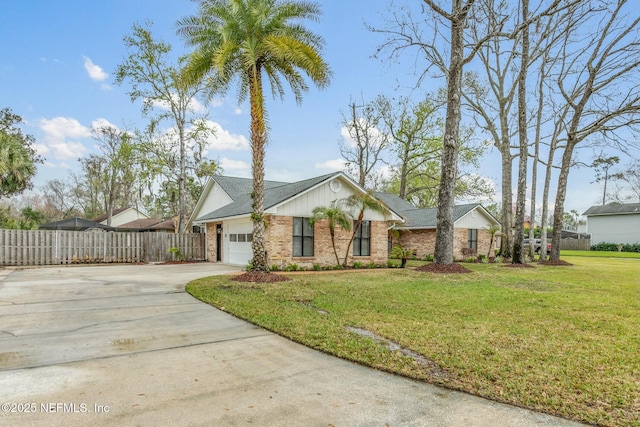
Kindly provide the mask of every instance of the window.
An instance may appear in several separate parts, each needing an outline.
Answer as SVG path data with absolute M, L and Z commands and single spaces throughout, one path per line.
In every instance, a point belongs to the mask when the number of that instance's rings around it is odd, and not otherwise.
M 370 221 L 363 221 L 360 226 L 356 231 L 353 244 L 353 256 L 370 256 L 370 233 L 371 226 Z M 357 225 L 354 221 L 354 227 Z
M 229 235 L 230 241 L 231 242 L 237 242 L 238 235 L 236 234 L 231 234 Z
M 478 229 L 468 229 L 468 248 L 472 249 L 477 250 Z
M 310 257 L 314 256 L 314 231 L 313 227 L 309 225 L 308 218 L 294 217 L 293 220 L 293 257 Z

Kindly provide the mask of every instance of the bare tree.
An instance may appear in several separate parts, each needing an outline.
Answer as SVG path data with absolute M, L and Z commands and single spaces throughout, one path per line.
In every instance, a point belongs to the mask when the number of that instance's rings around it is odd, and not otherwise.
M 629 199 L 636 203 L 640 203 L 640 161 L 636 160 L 635 162 L 630 164 L 624 173 L 623 179 L 628 185 L 631 192 Z
M 566 141 L 558 180 L 553 222 L 553 232 L 551 260 L 556 261 L 560 260 L 560 243 L 568 179 L 575 147 L 592 135 L 599 134 L 622 149 L 626 148 L 626 138 L 622 131 L 637 131 L 640 124 L 640 87 L 637 83 L 638 70 L 640 70 L 640 43 L 639 36 L 640 18 L 634 10 L 638 4 L 625 0 L 619 0 L 598 11 L 591 9 L 591 2 L 583 2 L 580 7 L 589 9 L 587 23 L 591 28 L 575 43 L 575 30 L 564 33 L 560 65 L 557 78 L 557 88 L 568 108 L 566 119 Z M 569 19 L 582 19 L 578 16 Z
M 381 178 L 376 174 L 375 167 L 385 162 L 384 155 L 389 145 L 389 136 L 381 127 L 383 123 L 382 116 L 382 110 L 385 102 L 383 97 L 367 103 L 362 99 L 358 105 L 354 100 L 350 101 L 347 113 L 342 112 L 342 123 L 347 134 L 346 141 L 341 142 L 340 147 L 341 154 L 346 164 L 348 172 L 355 176 L 360 186 L 364 188 L 374 188 Z

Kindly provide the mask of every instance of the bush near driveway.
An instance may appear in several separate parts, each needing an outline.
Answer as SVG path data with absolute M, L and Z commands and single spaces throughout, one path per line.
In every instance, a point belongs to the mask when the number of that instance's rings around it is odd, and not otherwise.
M 191 282 L 186 289 L 195 296 L 240 317 L 314 348 L 373 367 L 500 401 L 590 423 L 611 426 L 639 425 L 638 379 L 640 375 L 638 315 L 640 308 L 638 296 L 638 260 L 567 257 L 571 267 L 544 266 L 528 269 L 506 269 L 497 264 L 464 264 L 474 273 L 462 275 L 444 275 L 418 272 L 412 269 L 370 270 L 359 272 L 291 275 L 291 281 L 265 284 L 238 283 L 219 276 Z M 389 349 L 389 341 L 397 344 L 400 349 Z M 369 331 L 368 336 L 356 331 Z

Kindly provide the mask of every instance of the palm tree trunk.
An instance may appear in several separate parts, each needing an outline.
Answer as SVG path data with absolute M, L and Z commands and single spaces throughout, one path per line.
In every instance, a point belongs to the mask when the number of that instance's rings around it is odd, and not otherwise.
M 336 258 L 337 264 L 335 265 L 340 265 L 340 260 L 337 251 L 335 241 L 335 230 L 330 230 L 330 235 L 332 243 L 333 251 L 334 249 L 334 254 Z
M 259 67 L 249 70 L 249 79 L 251 122 L 250 138 L 252 151 L 253 199 L 253 212 L 251 216 L 253 224 L 253 232 L 252 247 L 253 255 L 252 270 L 258 272 L 269 272 L 265 240 L 264 203 L 264 168 L 265 146 L 267 138 L 266 133 L 264 103 L 262 88 L 261 71 Z

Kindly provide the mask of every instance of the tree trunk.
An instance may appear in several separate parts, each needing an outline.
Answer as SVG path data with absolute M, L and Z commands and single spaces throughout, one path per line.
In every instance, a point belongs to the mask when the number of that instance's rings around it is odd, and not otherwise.
M 251 129 L 250 136 L 252 152 L 253 200 L 253 212 L 251 216 L 253 227 L 252 249 L 253 253 L 252 271 L 261 272 L 269 272 L 268 259 L 266 250 L 265 235 L 264 200 L 264 169 L 265 147 L 267 137 L 266 133 L 264 103 L 262 88 L 261 72 L 260 67 L 250 69 L 249 74 L 250 105 L 251 115 Z
M 512 157 L 508 141 L 506 145 L 501 147 L 502 167 L 502 214 L 501 218 L 502 226 L 502 235 L 500 243 L 500 248 L 499 255 L 509 259 L 512 255 L 513 229 L 512 210 L 513 206 L 512 183 Z
M 520 147 L 519 154 L 518 182 L 516 208 L 515 229 L 512 263 L 516 264 L 523 264 L 525 260 L 524 235 L 524 220 L 526 196 L 526 189 L 528 153 L 527 116 L 526 93 L 526 81 L 528 72 L 529 52 L 529 28 L 526 24 L 522 31 L 521 54 L 521 59 L 520 70 L 518 80 L 518 123 L 519 143 Z M 528 0 L 522 0 L 522 23 L 527 22 L 528 16 Z
M 454 226 L 453 211 L 455 200 L 455 184 L 457 176 L 457 164 L 459 148 L 459 130 L 461 118 L 461 95 L 462 73 L 464 59 L 463 55 L 464 41 L 464 30 L 468 9 L 463 12 L 460 0 L 454 0 L 451 17 L 451 46 L 450 63 L 448 72 L 447 103 L 447 110 L 445 124 L 445 133 L 443 143 L 441 179 L 438 197 L 438 203 L 436 237 L 434 263 L 445 265 L 452 264 L 454 260 Z
M 563 155 L 560 173 L 558 179 L 556 199 L 554 210 L 552 246 L 551 250 L 550 259 L 552 261 L 560 261 L 560 247 L 562 232 L 564 205 L 569 174 L 575 141 L 575 137 L 570 133 L 568 142 Z

